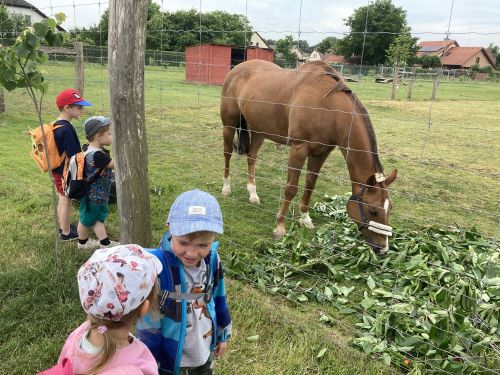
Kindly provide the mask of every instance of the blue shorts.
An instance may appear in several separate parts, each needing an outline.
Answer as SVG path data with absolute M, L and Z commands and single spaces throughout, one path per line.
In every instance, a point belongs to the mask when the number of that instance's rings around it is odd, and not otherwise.
M 108 215 L 108 205 L 94 205 L 88 203 L 88 196 L 80 200 L 79 214 L 80 216 L 79 221 L 85 226 L 90 228 L 94 226 L 98 220 L 103 224 Z

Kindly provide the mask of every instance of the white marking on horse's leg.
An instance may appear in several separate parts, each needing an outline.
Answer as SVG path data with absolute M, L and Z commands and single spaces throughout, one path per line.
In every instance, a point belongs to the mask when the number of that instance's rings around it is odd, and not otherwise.
M 299 220 L 299 224 L 309 229 L 313 229 L 314 227 L 312 220 L 310 217 L 308 212 L 304 213 L 301 213 L 301 216 Z
M 249 193 L 250 194 L 249 201 L 254 204 L 260 204 L 260 200 L 257 194 L 256 189 L 256 185 L 254 184 L 249 184 L 251 183 L 247 184 L 247 190 Z
M 286 233 L 284 225 L 280 225 L 278 224 L 276 228 L 273 231 L 273 237 L 276 239 L 281 239 L 284 235 Z
M 226 178 L 223 178 L 223 182 L 222 195 L 224 196 L 228 196 L 231 194 L 230 177 Z

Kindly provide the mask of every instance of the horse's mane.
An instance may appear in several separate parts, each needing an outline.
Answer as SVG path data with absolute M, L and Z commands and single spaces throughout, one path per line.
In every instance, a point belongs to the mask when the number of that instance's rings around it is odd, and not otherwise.
M 319 71 L 318 79 L 328 78 L 335 84 L 324 94 L 324 97 L 336 95 L 336 93 L 343 92 L 349 94 L 358 106 L 360 110 L 359 114 L 363 116 L 365 125 L 369 139 L 373 158 L 374 166 L 376 172 L 383 172 L 383 168 L 378 156 L 376 137 L 367 109 L 358 98 L 356 94 L 348 87 L 340 73 L 330 66 L 321 61 L 313 61 L 302 65 L 301 68 L 305 69 L 309 68 L 310 71 L 315 73 Z

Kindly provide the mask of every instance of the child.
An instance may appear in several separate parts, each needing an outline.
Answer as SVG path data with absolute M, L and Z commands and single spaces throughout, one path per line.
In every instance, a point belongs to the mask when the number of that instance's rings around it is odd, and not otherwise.
M 60 114 L 54 124 L 61 126 L 54 130 L 54 138 L 60 155 L 65 153 L 67 161 L 77 153 L 81 151 L 80 143 L 76 131 L 71 122 L 74 119 L 79 119 L 85 106 L 92 106 L 92 104 L 84 99 L 77 90 L 71 89 L 66 89 L 59 93 L 56 99 L 56 104 L 59 109 Z M 67 197 L 63 191 L 62 184 L 62 176 L 65 163 L 63 163 L 58 167 L 53 169 L 52 173 L 57 190 L 59 194 L 58 213 L 60 228 L 60 240 L 65 241 L 76 240 L 78 236 L 76 229 L 73 225 L 70 225 L 71 211 L 71 199 Z
M 122 245 L 116 247 L 96 250 L 90 258 L 78 271 L 78 285 L 81 304 L 88 316 L 88 320 L 70 334 L 61 352 L 58 363 L 59 369 L 71 366 L 74 374 L 158 374 L 158 368 L 154 358 L 146 346 L 130 333 L 137 320 L 156 306 L 158 291 L 157 275 L 163 270 L 160 262 L 137 245 Z
M 93 183 L 90 184 L 88 193 L 80 202 L 80 220 L 78 226 L 79 249 L 91 249 L 116 246 L 119 242 L 110 241 L 107 235 L 104 222 L 108 214 L 108 204 L 112 177 L 112 173 L 111 169 L 114 168 L 114 161 L 110 158 L 109 152 L 102 147 L 111 145 L 112 137 L 109 119 L 101 116 L 95 116 L 87 119 L 84 124 L 84 132 L 90 143 L 85 153 L 85 168 L 84 175 L 87 180 L 93 179 Z M 89 234 L 90 228 L 93 228 L 99 242 L 89 238 Z
M 222 266 L 217 253 L 218 242 L 214 242 L 215 234 L 223 234 L 223 221 L 220 207 L 216 199 L 208 193 L 198 190 L 193 190 L 184 193 L 177 197 L 170 210 L 167 221 L 170 231 L 165 234 L 158 249 L 151 252 L 162 261 L 163 271 L 160 275 L 161 288 L 160 299 L 158 306 L 162 315 L 159 321 L 147 316 L 139 323 L 137 333 L 159 362 L 159 374 L 213 374 L 214 356 L 220 358 L 227 349 L 227 340 L 231 334 L 232 322 L 226 299 Z

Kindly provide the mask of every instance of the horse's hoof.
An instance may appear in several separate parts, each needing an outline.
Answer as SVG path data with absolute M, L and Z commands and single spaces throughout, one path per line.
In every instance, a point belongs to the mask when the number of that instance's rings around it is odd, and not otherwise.
M 231 193 L 231 188 L 223 188 L 222 191 L 222 195 L 226 197 L 230 195 Z
M 251 195 L 249 199 L 250 203 L 255 204 L 260 204 L 260 198 L 256 195 Z
M 307 215 L 299 219 L 299 223 L 301 226 L 305 226 L 308 229 L 314 229 L 314 225 L 309 215 Z
M 277 240 L 282 239 L 285 233 L 286 232 L 283 232 L 278 229 L 274 229 L 273 232 L 273 238 Z

